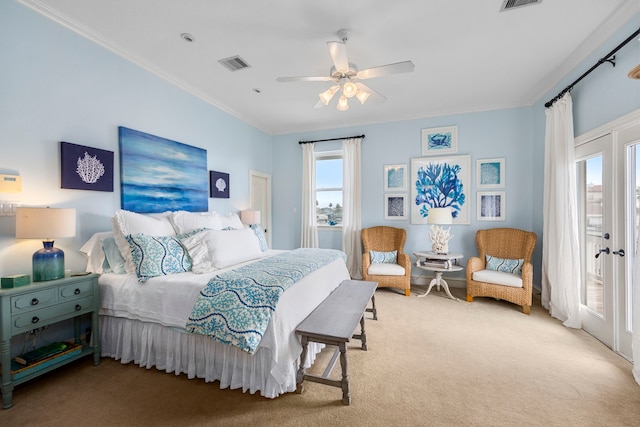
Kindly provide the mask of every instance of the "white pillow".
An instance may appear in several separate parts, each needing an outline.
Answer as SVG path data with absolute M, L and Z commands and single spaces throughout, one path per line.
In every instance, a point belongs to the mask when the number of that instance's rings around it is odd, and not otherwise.
M 103 273 L 103 266 L 105 259 L 105 254 L 103 250 L 103 241 L 108 238 L 113 237 L 113 232 L 97 232 L 80 248 L 80 252 L 86 255 L 88 259 L 87 264 L 86 271 L 101 274 Z
M 112 219 L 114 236 L 115 241 L 125 262 L 125 269 L 127 273 L 131 274 L 135 273 L 135 267 L 132 259 L 131 250 L 129 245 L 124 236 L 131 234 L 145 234 L 151 236 L 172 236 L 176 234 L 174 229 L 169 220 L 169 212 L 161 214 L 145 215 L 124 210 L 118 210 Z
M 237 213 L 229 213 L 225 216 L 220 216 L 221 226 L 221 230 L 236 229 L 241 229 L 245 228 L 245 227 Z
M 182 234 L 196 229 L 205 228 L 216 230 L 220 230 L 223 228 L 221 224 L 220 215 L 216 212 L 198 212 L 176 211 L 169 214 L 169 219 L 177 234 Z
M 202 273 L 231 266 L 255 259 L 265 256 L 260 247 L 258 239 L 253 230 L 248 228 L 237 230 L 205 230 L 194 235 L 181 240 L 181 242 L 187 249 L 192 260 L 192 271 L 195 273 Z

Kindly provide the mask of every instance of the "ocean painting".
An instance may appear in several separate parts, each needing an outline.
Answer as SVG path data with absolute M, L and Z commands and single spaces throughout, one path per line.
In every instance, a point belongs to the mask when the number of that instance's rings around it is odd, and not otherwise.
M 122 209 L 140 213 L 157 213 L 172 210 L 182 210 L 194 212 L 208 212 L 208 179 L 206 150 L 124 127 L 119 127 L 121 190 L 121 205 Z
M 457 126 L 448 126 L 446 127 L 422 129 L 422 155 L 439 155 L 444 154 L 457 153 L 458 139 L 458 134 Z

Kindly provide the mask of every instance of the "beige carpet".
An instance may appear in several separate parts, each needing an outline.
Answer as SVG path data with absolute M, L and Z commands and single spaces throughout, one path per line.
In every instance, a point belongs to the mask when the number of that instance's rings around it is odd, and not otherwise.
M 271 400 L 236 390 L 220 390 L 217 382 L 209 383 L 104 359 L 99 367 L 94 367 L 89 357 L 17 387 L 14 391 L 14 407 L 0 412 L 0 426 L 249 426 L 328 426 L 332 425 L 413 426 L 640 426 L 640 386 L 633 381 L 630 364 L 583 331 L 568 329 L 552 318 L 536 303 L 527 317 L 515 305 L 479 297 L 472 303 L 447 299 L 442 292 L 434 292 L 426 298 L 407 297 L 389 290 L 379 290 L 376 294 L 380 320 L 367 322 L 369 352 L 360 351 L 357 339 L 352 341 L 349 356 L 353 404 L 342 406 L 340 389 L 307 382 L 304 394 L 291 393 Z M 453 289 L 454 294 L 463 298 L 464 289 Z M 425 288 L 415 286 L 416 294 Z

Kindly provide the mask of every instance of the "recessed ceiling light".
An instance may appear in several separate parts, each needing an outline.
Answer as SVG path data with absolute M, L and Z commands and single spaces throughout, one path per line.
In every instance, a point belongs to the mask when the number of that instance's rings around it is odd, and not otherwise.
M 180 36 L 182 39 L 188 42 L 194 42 L 195 40 L 195 39 L 191 34 L 187 33 L 182 33 Z

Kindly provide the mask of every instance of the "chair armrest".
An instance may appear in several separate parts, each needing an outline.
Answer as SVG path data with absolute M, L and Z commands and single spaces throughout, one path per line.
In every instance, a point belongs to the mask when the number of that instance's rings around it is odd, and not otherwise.
M 474 272 L 486 269 L 485 268 L 485 261 L 478 257 L 473 257 L 468 258 L 466 266 L 466 276 L 467 280 L 471 280 Z
M 397 260 L 397 264 L 402 266 L 405 270 L 405 276 L 409 275 L 410 277 L 411 273 L 411 259 L 409 255 L 404 253 L 399 253 L 398 256 Z
M 521 273 L 523 288 L 528 291 L 532 289 L 533 273 L 533 268 L 532 263 L 528 262 L 525 262 L 522 267 L 522 275 Z
M 368 251 L 365 253 L 363 253 L 362 258 L 362 274 L 363 278 L 366 278 L 368 269 L 371 263 L 370 260 L 370 256 L 368 252 Z

